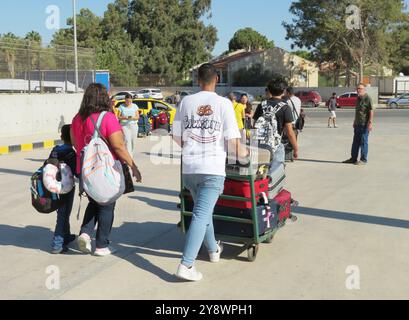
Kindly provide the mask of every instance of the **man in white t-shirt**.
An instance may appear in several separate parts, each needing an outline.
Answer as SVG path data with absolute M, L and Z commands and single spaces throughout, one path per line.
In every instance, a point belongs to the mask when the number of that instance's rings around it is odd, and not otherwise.
M 233 151 L 243 158 L 248 154 L 246 148 L 241 146 L 240 141 L 241 136 L 236 120 L 232 102 L 216 94 L 215 90 L 218 79 L 215 67 L 210 64 L 204 64 L 199 69 L 199 81 L 202 91 L 196 94 L 185 97 L 181 102 L 176 114 L 173 126 L 173 138 L 182 148 L 182 168 L 183 184 L 192 194 L 194 202 L 193 217 L 186 238 L 186 243 L 181 263 L 178 268 L 176 276 L 181 279 L 189 281 L 199 281 L 203 278 L 202 274 L 195 269 L 194 264 L 203 242 L 208 250 L 211 262 L 218 262 L 223 249 L 221 242 L 216 242 L 213 225 L 213 211 L 219 197 L 223 192 L 224 188 L 226 160 L 227 152 Z M 226 140 L 228 147 L 226 151 Z
M 287 99 L 287 104 L 291 107 L 293 114 L 293 118 L 294 120 L 293 125 L 295 126 L 298 119 L 299 119 L 301 112 L 302 102 L 294 93 L 294 88 L 292 87 L 288 87 L 286 90 L 286 94 L 288 101 Z

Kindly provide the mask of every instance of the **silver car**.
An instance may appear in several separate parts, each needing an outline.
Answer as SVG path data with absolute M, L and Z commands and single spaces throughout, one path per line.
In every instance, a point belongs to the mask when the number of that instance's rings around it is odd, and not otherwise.
M 388 106 L 393 109 L 396 108 L 404 106 L 409 106 L 409 93 L 407 93 L 397 98 L 389 99 L 388 102 Z

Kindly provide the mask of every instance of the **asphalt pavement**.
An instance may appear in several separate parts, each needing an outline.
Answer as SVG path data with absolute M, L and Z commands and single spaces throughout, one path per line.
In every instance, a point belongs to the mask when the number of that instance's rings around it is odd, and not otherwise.
M 0 156 L 0 299 L 207 299 L 214 300 L 267 299 L 409 299 L 409 202 L 408 198 L 409 190 L 409 110 L 377 110 L 374 129 L 370 137 L 369 165 L 360 167 L 340 163 L 350 157 L 353 111 L 342 110 L 338 113 L 340 129 L 327 129 L 328 113 L 324 110 L 307 110 L 307 127 L 300 136 L 300 160 L 287 166 L 288 181 L 286 187 L 301 204 L 294 211 L 299 221 L 290 223 L 277 234 L 272 244 L 262 244 L 256 262 L 249 263 L 241 247 L 233 244 L 227 244 L 220 264 L 211 264 L 205 255 L 197 261 L 197 268 L 205 275 L 201 283 L 181 283 L 173 276 L 180 260 L 185 238 L 176 225 L 180 218 L 177 207 L 180 184 L 179 156 L 170 157 L 169 137 L 139 139 L 136 161 L 143 174 L 143 184 L 136 186 L 136 192 L 125 196 L 118 202 L 112 236 L 113 245 L 119 250 L 113 257 L 100 258 L 79 254 L 74 245 L 68 254 L 56 256 L 49 254 L 56 214 L 42 215 L 35 212 L 30 203 L 29 180 L 31 175 L 48 155 L 49 149 Z M 71 228 L 76 234 L 81 224 L 76 218 L 79 202 L 76 198 L 71 220 Z M 84 213 L 86 201 L 82 201 L 81 218 Z M 163 148 L 161 156 L 156 155 Z

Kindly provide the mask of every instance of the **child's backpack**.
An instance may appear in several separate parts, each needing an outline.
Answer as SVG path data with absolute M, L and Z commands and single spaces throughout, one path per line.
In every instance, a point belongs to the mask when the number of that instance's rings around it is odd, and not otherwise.
M 168 124 L 168 117 L 167 113 L 163 112 L 158 115 L 158 121 L 160 125 L 164 125 Z
M 59 165 L 59 161 L 56 159 L 50 159 L 45 162 L 43 166 L 36 171 L 31 178 L 31 198 L 33 207 L 40 213 L 47 214 L 51 213 L 59 209 L 63 205 L 63 201 L 60 196 L 56 193 L 51 192 L 47 190 L 43 182 L 43 177 L 44 169 L 48 164 Z
M 81 167 L 80 190 L 80 194 L 85 193 L 100 205 L 105 205 L 110 204 L 118 200 L 123 194 L 125 190 L 125 180 L 122 165 L 120 161 L 114 159 L 106 140 L 101 134 L 99 129 L 104 118 L 107 112 L 102 112 L 98 119 L 97 123 L 90 117 L 95 127 L 94 133 L 92 139 L 86 147 L 81 151 Z
M 56 193 L 60 195 L 67 194 L 71 192 L 75 185 L 73 173 L 71 169 L 67 164 L 63 162 L 55 163 L 48 163 L 43 169 L 43 183 L 47 190 L 53 193 Z
M 276 116 L 277 112 L 287 105 L 285 102 L 281 102 L 275 105 L 271 105 L 268 101 L 262 103 L 263 114 L 256 122 L 254 127 L 255 129 L 255 138 L 258 142 L 258 146 L 261 148 L 268 149 L 273 155 L 278 149 L 281 143 L 282 137 L 278 132 L 278 124 Z

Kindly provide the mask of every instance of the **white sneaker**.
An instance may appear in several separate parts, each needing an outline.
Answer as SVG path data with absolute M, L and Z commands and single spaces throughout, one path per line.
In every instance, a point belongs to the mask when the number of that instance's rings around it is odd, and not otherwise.
M 220 257 L 223 251 L 223 245 L 220 240 L 217 244 L 218 251 L 213 253 L 209 252 L 210 261 L 213 263 L 218 263 L 220 261 Z
M 78 249 L 83 253 L 88 254 L 92 253 L 91 240 L 90 236 L 84 233 L 77 238 Z
M 106 248 L 100 248 L 102 249 L 97 248 L 94 253 L 95 256 L 102 257 L 108 256 L 115 253 L 116 251 L 116 249 L 110 246 Z
M 193 265 L 189 270 L 189 268 L 182 264 L 180 264 L 178 268 L 177 273 L 174 275 L 180 279 L 188 281 L 192 281 L 194 282 L 199 281 L 203 279 L 203 275 L 200 272 L 199 273 Z

